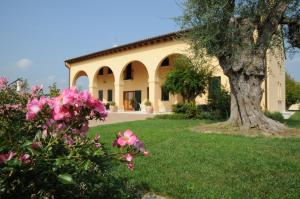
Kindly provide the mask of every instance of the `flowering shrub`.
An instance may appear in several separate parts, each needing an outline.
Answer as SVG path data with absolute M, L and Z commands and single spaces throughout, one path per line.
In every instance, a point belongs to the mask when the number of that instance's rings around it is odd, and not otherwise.
M 0 78 L 0 176 L 0 198 L 35 198 L 70 197 L 74 198 L 91 197 L 129 197 L 124 190 L 120 190 L 121 183 L 110 174 L 109 169 L 115 159 L 125 163 L 129 169 L 134 170 L 134 157 L 141 153 L 147 157 L 148 153 L 145 149 L 144 145 L 132 131 L 128 130 L 119 133 L 113 142 L 113 146 L 118 147 L 119 153 L 109 153 L 101 143 L 100 135 L 96 134 L 92 139 L 87 137 L 88 128 L 88 121 L 93 119 L 104 120 L 107 115 L 106 109 L 102 103 L 94 98 L 87 92 L 79 92 L 74 88 L 63 90 L 58 97 L 46 97 L 43 93 L 43 89 L 39 86 L 33 87 L 31 93 L 18 93 L 7 85 L 7 79 Z

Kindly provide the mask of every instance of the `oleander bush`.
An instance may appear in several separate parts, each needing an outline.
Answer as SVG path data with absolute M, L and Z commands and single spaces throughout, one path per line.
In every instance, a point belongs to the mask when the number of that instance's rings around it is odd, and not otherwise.
M 15 88 L 9 87 L 6 78 L 0 78 L 0 198 L 120 198 L 132 198 L 137 190 L 124 179 L 115 178 L 110 169 L 116 164 L 125 163 L 130 170 L 134 170 L 134 158 L 139 154 L 148 155 L 143 142 L 130 130 L 118 133 L 112 145 L 117 148 L 115 152 L 109 152 L 101 142 L 101 137 L 97 133 L 92 139 L 87 136 L 89 120 L 104 120 L 107 115 L 105 107 L 99 100 L 95 99 L 87 92 L 79 92 L 74 88 L 64 90 L 57 95 L 46 97 L 41 86 L 34 86 L 31 93 L 18 93 Z

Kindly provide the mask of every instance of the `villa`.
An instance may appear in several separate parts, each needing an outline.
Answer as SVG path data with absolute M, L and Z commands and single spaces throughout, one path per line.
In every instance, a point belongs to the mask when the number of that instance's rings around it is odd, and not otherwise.
M 189 55 L 189 45 L 178 37 L 178 32 L 166 34 L 142 40 L 93 53 L 66 60 L 65 65 L 69 70 L 69 86 L 76 86 L 76 80 L 82 76 L 87 76 L 89 81 L 89 92 L 94 96 L 105 103 L 110 102 L 114 102 L 120 111 L 144 110 L 144 103 L 148 100 L 151 102 L 154 112 L 166 112 L 171 111 L 172 105 L 183 101 L 180 95 L 172 95 L 161 87 L 167 75 L 173 68 L 174 59 L 179 55 Z M 274 50 L 268 50 L 266 62 L 267 66 L 267 77 L 263 84 L 264 93 L 261 105 L 264 110 L 285 112 L 285 79 L 284 52 L 280 50 L 276 49 Z M 213 59 L 211 64 L 215 67 L 213 81 L 218 84 L 225 86 L 225 88 L 230 89 L 228 79 L 223 73 L 217 59 Z M 209 92 L 209 88 L 207 94 L 197 97 L 196 104 L 203 104 L 207 103 Z

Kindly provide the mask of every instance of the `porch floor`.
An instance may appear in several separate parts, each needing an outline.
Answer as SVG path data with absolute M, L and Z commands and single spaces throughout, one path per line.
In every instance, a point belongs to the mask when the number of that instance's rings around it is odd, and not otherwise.
M 140 120 L 144 120 L 148 118 L 151 118 L 155 116 L 155 114 L 148 114 L 144 112 L 138 111 L 133 111 L 129 112 L 110 112 L 109 111 L 108 116 L 105 121 L 95 121 L 93 120 L 89 122 L 89 126 L 91 127 L 100 125 L 104 125 L 109 124 L 118 123 L 132 121 Z

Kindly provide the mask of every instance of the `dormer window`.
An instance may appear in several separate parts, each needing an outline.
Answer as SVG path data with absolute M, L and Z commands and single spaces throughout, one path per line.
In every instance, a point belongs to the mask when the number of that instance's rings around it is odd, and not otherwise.
M 167 58 L 169 57 L 165 58 L 161 64 L 161 67 L 164 67 L 169 66 L 170 62 L 169 64 L 169 58 Z
M 132 80 L 133 78 L 132 71 L 133 73 L 132 68 L 132 64 L 130 64 L 132 63 L 128 64 L 124 72 L 124 80 Z

